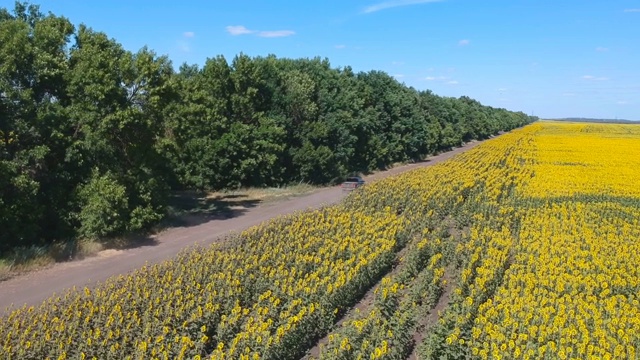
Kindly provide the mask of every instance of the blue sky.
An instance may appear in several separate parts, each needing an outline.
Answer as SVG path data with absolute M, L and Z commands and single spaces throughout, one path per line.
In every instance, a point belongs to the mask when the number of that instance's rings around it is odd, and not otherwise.
M 524 112 L 545 118 L 556 117 L 584 117 L 640 119 L 640 1 L 614 0 L 448 0 L 436 1 L 414 0 L 291 1 L 277 0 L 184 0 L 180 1 L 120 0 L 90 1 L 68 0 L 39 0 L 40 9 L 68 17 L 75 24 L 84 23 L 98 31 L 103 31 L 133 52 L 146 45 L 160 54 L 167 54 L 177 67 L 183 62 L 203 64 L 207 57 L 223 55 L 230 61 L 240 52 L 253 56 L 273 54 L 279 57 L 327 57 L 334 67 L 351 66 L 355 71 L 383 70 L 407 85 L 420 90 L 429 89 L 442 96 L 469 96 L 485 104 Z M 13 8 L 13 1 L 0 0 L 0 6 Z

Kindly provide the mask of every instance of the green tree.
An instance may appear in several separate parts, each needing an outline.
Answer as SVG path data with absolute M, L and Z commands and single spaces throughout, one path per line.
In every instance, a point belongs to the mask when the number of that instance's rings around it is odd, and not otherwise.
M 92 175 L 87 184 L 79 188 L 78 197 L 81 205 L 81 209 L 78 215 L 78 219 L 80 223 L 79 234 L 84 237 L 89 238 L 97 238 L 124 232 L 128 229 L 127 219 L 129 216 L 129 207 L 126 187 L 118 182 L 117 178 L 111 173 L 100 174 L 97 168 L 93 170 Z
M 69 210 L 68 193 L 73 187 L 74 178 L 64 160 L 68 143 L 67 136 L 72 128 L 65 115 L 66 92 L 64 78 L 67 67 L 66 56 L 68 39 L 75 29 L 67 19 L 50 14 L 46 16 L 42 14 L 37 6 L 17 2 L 12 15 L 4 8 L 0 13 L 0 143 L 0 156 L 2 208 L 0 212 L 0 225 L 4 230 L 0 236 L 0 251 L 9 247 L 43 243 L 52 238 L 68 236 L 70 228 L 65 215 Z
M 103 171 L 112 173 L 116 180 L 126 188 L 129 208 L 126 218 L 128 230 L 139 230 L 156 222 L 163 216 L 168 188 L 163 177 L 162 162 L 156 146 L 156 139 L 161 135 L 163 111 L 172 92 L 170 81 L 172 74 L 171 64 L 166 58 L 157 56 L 152 52 L 144 48 L 135 54 L 126 51 L 118 44 L 102 33 L 96 32 L 84 26 L 79 27 L 75 47 L 71 50 L 68 86 L 70 101 L 70 115 L 77 125 L 77 132 L 74 145 L 74 160 L 85 165 L 83 178 L 89 178 L 89 170 L 96 166 Z

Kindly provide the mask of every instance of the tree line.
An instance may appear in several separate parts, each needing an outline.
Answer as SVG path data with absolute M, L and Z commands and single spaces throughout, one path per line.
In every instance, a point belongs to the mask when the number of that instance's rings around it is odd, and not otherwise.
M 170 60 L 145 47 L 133 53 L 105 34 L 83 25 L 75 26 L 65 17 L 41 13 L 37 5 L 17 2 L 13 10 L 0 8 L 0 253 L 26 245 L 45 245 L 61 239 L 96 238 L 144 229 L 164 218 L 170 191 L 190 189 L 210 190 L 250 186 L 261 187 L 300 182 L 319 184 L 335 183 L 349 174 L 383 168 L 393 163 L 418 159 L 473 139 L 481 139 L 530 123 L 536 119 L 523 113 L 485 106 L 467 97 L 451 98 L 409 88 L 382 71 L 354 72 L 350 67 L 332 68 L 327 59 L 292 59 L 236 55 L 230 63 L 222 56 L 209 58 L 203 66 L 184 64 L 176 71 Z

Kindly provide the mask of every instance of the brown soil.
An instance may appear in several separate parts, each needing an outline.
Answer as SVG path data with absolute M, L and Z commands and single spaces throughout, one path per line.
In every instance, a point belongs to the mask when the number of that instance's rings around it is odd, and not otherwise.
M 344 322 L 352 318 L 356 312 L 363 313 L 368 312 L 373 304 L 375 296 L 374 292 L 381 282 L 381 280 L 370 288 L 360 301 L 345 313 L 343 317 L 334 325 L 334 329 L 339 329 Z M 317 359 L 319 357 L 321 346 L 325 346 L 328 342 L 329 333 L 326 336 L 319 340 L 315 346 L 313 346 L 301 360 Z M 399 272 L 400 268 L 400 261 L 407 253 L 409 247 L 408 244 L 397 253 L 395 263 L 391 271 L 383 276 L 393 276 Z
M 407 359 L 410 360 L 417 360 L 417 349 L 426 336 L 434 325 L 439 321 L 441 313 L 445 311 L 449 304 L 452 292 L 454 287 L 453 284 L 452 274 L 453 270 L 450 268 L 446 268 L 443 278 L 446 282 L 445 288 L 436 305 L 431 310 L 428 315 L 422 318 L 418 323 L 415 333 L 413 337 L 415 346 L 412 352 Z

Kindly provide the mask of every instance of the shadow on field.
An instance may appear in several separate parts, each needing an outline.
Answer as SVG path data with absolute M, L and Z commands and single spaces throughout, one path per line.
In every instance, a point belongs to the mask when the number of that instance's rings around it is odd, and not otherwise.
M 262 202 L 258 199 L 250 199 L 247 195 L 241 194 L 225 194 L 210 196 L 203 192 L 189 191 L 175 193 L 170 197 L 169 204 L 169 215 L 165 225 L 175 227 L 195 226 L 213 220 L 223 220 L 241 216 L 249 209 L 255 207 Z

